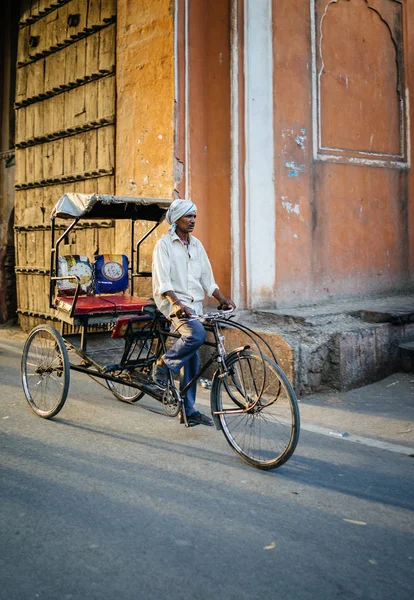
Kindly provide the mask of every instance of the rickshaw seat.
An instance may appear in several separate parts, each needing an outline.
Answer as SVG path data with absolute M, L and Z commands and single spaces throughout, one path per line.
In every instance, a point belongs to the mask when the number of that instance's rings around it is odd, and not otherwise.
M 142 298 L 123 294 L 121 295 L 82 296 L 78 296 L 75 309 L 75 316 L 82 315 L 92 315 L 114 313 L 126 313 L 140 311 L 146 306 L 153 305 L 153 301 L 148 298 Z M 72 308 L 74 297 L 60 296 L 56 300 L 56 307 L 69 312 Z

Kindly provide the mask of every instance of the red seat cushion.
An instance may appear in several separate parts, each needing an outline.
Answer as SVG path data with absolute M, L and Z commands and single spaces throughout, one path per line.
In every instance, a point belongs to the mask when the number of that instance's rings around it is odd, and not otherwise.
M 130 329 L 132 332 L 137 331 L 143 329 L 155 318 L 151 315 L 145 314 L 143 315 L 134 315 L 122 316 L 118 318 L 113 329 L 111 337 L 114 338 L 119 338 L 124 337 L 128 329 L 128 325 L 131 324 Z
M 90 315 L 106 313 L 116 313 L 141 311 L 143 307 L 155 304 L 148 298 L 143 298 L 127 295 L 103 295 L 101 296 L 79 296 L 76 303 L 75 315 Z M 56 300 L 56 307 L 64 310 L 70 313 L 73 303 L 73 297 L 58 297 Z

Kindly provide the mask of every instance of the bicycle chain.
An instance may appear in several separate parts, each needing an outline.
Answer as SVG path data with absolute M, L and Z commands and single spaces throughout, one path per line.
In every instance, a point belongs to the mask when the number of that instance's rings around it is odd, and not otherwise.
M 127 403 L 131 405 L 147 411 L 150 412 L 166 417 L 171 418 L 178 415 L 174 415 L 166 414 L 165 410 L 161 411 L 144 406 L 138 403 L 125 401 L 127 402 L 124 403 Z M 99 385 L 101 385 L 104 389 L 108 391 L 108 390 L 107 386 L 97 379 L 95 379 L 93 375 L 87 374 L 91 379 Z

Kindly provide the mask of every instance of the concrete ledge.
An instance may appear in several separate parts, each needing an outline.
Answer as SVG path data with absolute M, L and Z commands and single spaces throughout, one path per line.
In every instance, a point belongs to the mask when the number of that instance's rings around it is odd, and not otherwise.
M 271 347 L 277 358 L 278 362 L 292 383 L 294 380 L 294 354 L 290 345 L 283 334 L 273 331 L 261 331 L 255 330 L 260 334 Z M 225 329 L 225 347 L 228 352 L 238 347 L 245 346 L 249 346 L 253 350 L 257 349 L 248 336 L 236 328 L 229 327 Z M 206 347 L 200 349 L 201 358 L 204 363 L 211 354 L 213 349 Z M 212 378 L 215 369 L 215 365 L 205 372 L 202 377 Z M 265 354 L 269 354 L 263 345 L 262 350 Z M 212 334 L 210 334 L 208 339 L 213 340 Z M 241 322 L 240 317 L 236 320 Z
M 400 356 L 400 360 L 403 371 L 410 373 L 414 373 L 414 341 L 407 342 L 399 344 Z
M 294 372 L 294 356 L 292 348 L 282 334 L 275 332 L 269 332 L 257 331 L 270 346 L 274 352 L 281 367 L 289 378 L 291 382 L 293 382 Z M 226 331 L 226 345 L 229 349 L 244 345 L 250 345 L 253 351 L 255 348 L 247 338 L 236 329 L 230 329 Z M 266 350 L 263 346 L 262 351 L 266 353 Z
M 363 299 L 308 306 L 290 311 L 276 311 L 245 312 L 241 314 L 239 320 L 265 336 L 276 352 L 282 366 L 292 379 L 296 392 L 301 395 L 329 389 L 348 390 L 377 381 L 399 370 L 411 370 L 414 357 L 409 359 L 401 350 L 400 344 L 414 339 L 414 295 Z

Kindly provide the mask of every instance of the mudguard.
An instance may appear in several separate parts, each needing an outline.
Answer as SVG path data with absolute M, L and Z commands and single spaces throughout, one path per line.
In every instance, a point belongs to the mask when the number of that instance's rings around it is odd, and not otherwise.
M 219 416 L 214 413 L 218 411 L 217 400 L 217 387 L 219 379 L 220 371 L 218 368 L 213 375 L 213 379 L 212 386 L 210 394 L 210 407 L 213 420 L 215 426 L 217 430 L 222 430 L 221 422 L 220 421 Z
M 213 375 L 212 386 L 210 396 L 210 404 L 211 412 L 214 424 L 217 430 L 222 430 L 221 422 L 219 416 L 216 414 L 218 410 L 217 402 L 218 392 L 218 386 L 221 373 L 218 368 Z M 251 348 L 249 345 L 246 345 L 235 349 L 226 356 L 229 361 L 233 356 Z

